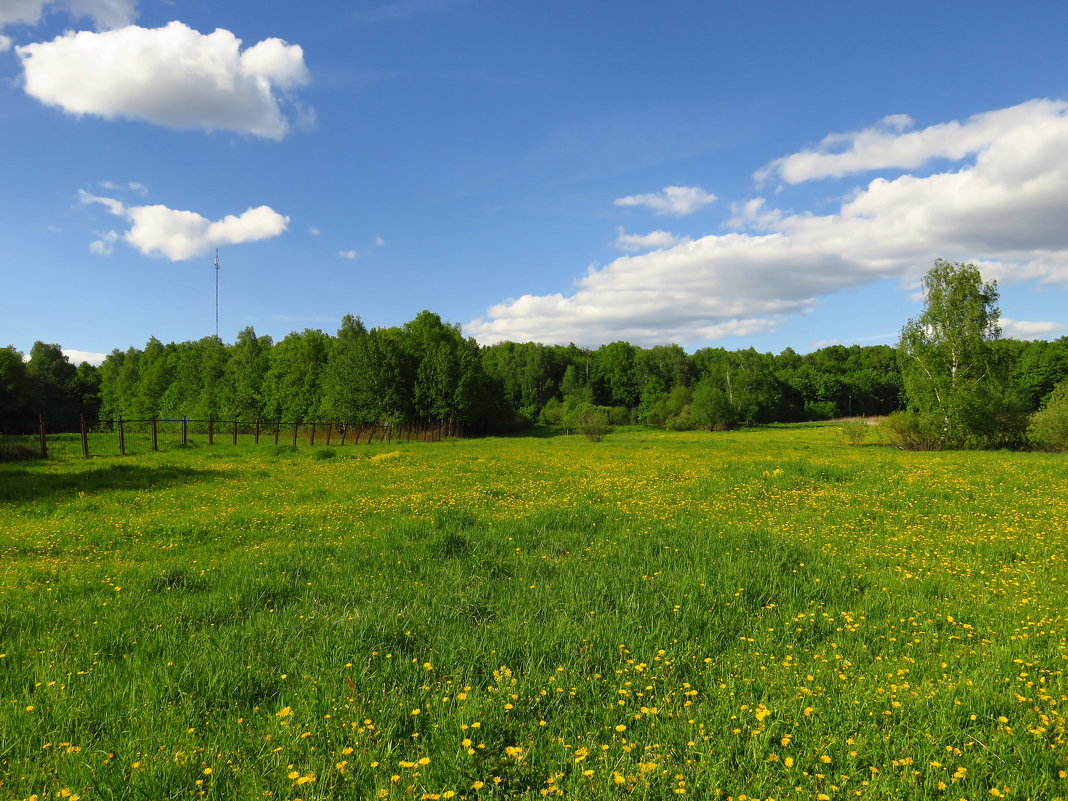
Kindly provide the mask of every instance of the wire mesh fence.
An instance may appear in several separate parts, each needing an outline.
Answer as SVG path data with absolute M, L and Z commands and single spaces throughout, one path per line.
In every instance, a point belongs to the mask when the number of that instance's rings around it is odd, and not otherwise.
M 124 456 L 203 445 L 211 446 L 264 445 L 343 447 L 349 445 L 418 441 L 431 442 L 464 435 L 462 424 L 454 422 L 417 422 L 393 424 L 339 423 L 332 421 L 263 421 L 172 419 L 153 418 L 104 420 L 89 425 L 84 418 L 75 422 L 55 423 L 39 418 L 36 432 L 24 426 L 0 426 L 0 460 L 9 461 L 24 458 Z

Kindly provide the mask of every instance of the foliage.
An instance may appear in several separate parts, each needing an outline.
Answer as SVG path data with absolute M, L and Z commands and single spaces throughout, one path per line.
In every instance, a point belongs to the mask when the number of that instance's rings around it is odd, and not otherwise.
M 935 450 L 942 446 L 942 431 L 936 420 L 912 410 L 894 411 L 883 420 L 882 427 L 887 433 L 890 444 L 906 450 Z
M 905 390 L 910 407 L 920 417 L 914 426 L 928 433 L 937 429 L 937 447 L 983 447 L 1013 443 L 1021 438 L 1023 421 L 1022 408 L 1014 397 L 1008 380 L 1010 367 L 991 344 L 1000 336 L 997 282 L 984 283 L 976 265 L 952 263 L 939 259 L 923 279 L 925 306 L 923 313 L 908 322 L 902 330 L 898 350 Z
M 856 420 L 852 420 L 843 424 L 842 429 L 842 436 L 845 443 L 851 445 L 860 445 L 866 440 L 869 433 L 869 427 L 866 423 Z
M 1053 451 L 1068 451 L 1068 381 L 1063 381 L 1052 390 L 1042 409 L 1032 415 L 1028 431 L 1028 439 L 1038 449 Z
M 607 407 L 599 407 L 589 403 L 582 403 L 567 410 L 561 421 L 564 426 L 573 429 L 590 441 L 599 442 L 609 430 L 609 416 Z

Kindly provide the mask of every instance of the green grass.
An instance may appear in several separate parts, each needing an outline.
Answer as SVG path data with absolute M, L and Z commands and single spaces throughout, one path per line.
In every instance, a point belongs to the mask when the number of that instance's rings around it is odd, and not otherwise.
M 578 437 L 510 438 L 310 449 L 216 446 L 116 457 L 0 464 L 0 797 L 108 799 L 625 798 L 993 798 L 1068 797 L 1068 634 L 1068 461 L 1057 455 L 1012 453 L 907 453 L 875 445 L 847 446 L 837 426 L 771 428 L 718 434 L 622 431 L 593 444 Z

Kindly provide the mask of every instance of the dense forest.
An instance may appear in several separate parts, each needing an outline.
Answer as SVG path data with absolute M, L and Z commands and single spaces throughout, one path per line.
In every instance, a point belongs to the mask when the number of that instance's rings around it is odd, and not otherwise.
M 745 349 L 701 348 L 690 355 L 677 344 L 643 348 L 619 341 L 595 349 L 509 342 L 483 347 L 427 310 L 402 326 L 366 329 L 358 317 L 346 316 L 335 336 L 314 329 L 291 333 L 276 343 L 246 327 L 230 345 L 213 336 L 190 342 L 164 344 L 152 337 L 144 347 L 113 351 L 100 366 L 70 364 L 57 345 L 35 343 L 27 361 L 14 347 L 0 348 L 0 423 L 10 428 L 35 425 L 40 414 L 54 426 L 75 425 L 82 414 L 93 424 L 114 419 L 172 418 L 397 423 L 417 421 L 458 421 L 471 433 L 504 432 L 539 422 L 567 426 L 582 409 L 598 408 L 612 424 L 641 423 L 675 429 L 732 427 L 741 424 L 819 420 L 852 415 L 883 415 L 903 407 L 903 385 L 895 347 L 832 345 L 802 356 L 789 348 L 776 355 Z M 1033 411 L 1068 373 L 1068 336 L 1052 342 L 997 340 L 998 355 L 1011 364 L 1012 382 L 1022 404 Z

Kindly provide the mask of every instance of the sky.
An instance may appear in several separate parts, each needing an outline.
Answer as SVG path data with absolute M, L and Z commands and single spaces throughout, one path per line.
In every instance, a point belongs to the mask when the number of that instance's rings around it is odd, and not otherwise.
M 1000 287 L 1003 333 L 1019 339 L 1051 339 L 1068 334 L 1068 8 L 1061 0 L 877 3 L 759 0 L 744 3 L 520 0 L 318 0 L 314 3 L 183 0 L 0 0 L 0 343 L 28 353 L 35 340 L 59 344 L 75 363 L 147 343 L 196 340 L 216 333 L 215 280 L 219 279 L 219 335 L 229 343 L 247 326 L 276 340 L 307 327 L 334 333 L 343 314 L 359 315 L 368 327 L 401 325 L 427 308 L 484 344 L 507 340 L 597 346 L 614 341 L 806 352 L 831 344 L 894 344 L 905 321 L 923 311 L 920 280 L 937 258 L 974 263 Z

